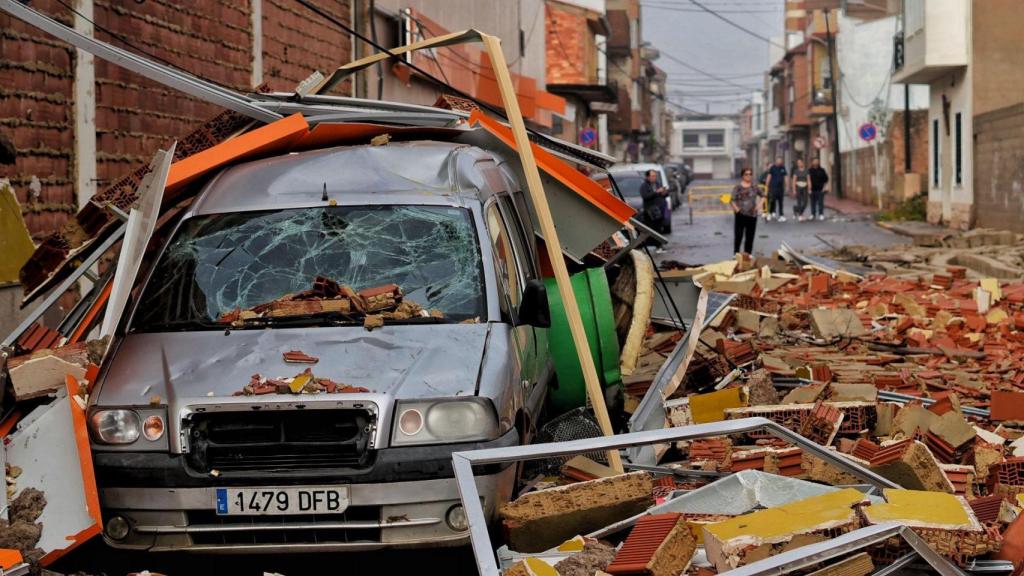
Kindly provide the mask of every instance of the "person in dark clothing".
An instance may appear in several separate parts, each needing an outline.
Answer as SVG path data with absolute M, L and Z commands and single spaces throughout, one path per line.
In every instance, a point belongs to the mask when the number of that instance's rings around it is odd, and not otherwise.
M 766 183 L 769 205 L 769 212 L 768 219 L 777 218 L 779 222 L 786 222 L 783 209 L 783 200 L 785 193 L 787 178 L 787 172 L 783 162 L 782 156 L 775 158 L 775 162 L 769 171 Z
M 764 194 L 760 187 L 753 183 L 753 176 L 751 168 L 744 168 L 741 174 L 741 183 L 734 187 L 731 198 L 731 206 L 735 214 L 734 231 L 734 253 L 740 253 L 741 242 L 743 245 L 743 252 L 749 255 L 752 251 L 757 222 L 760 199 Z
M 794 168 L 791 179 L 793 190 L 793 195 L 796 199 L 796 203 L 794 207 L 794 216 L 796 220 L 801 222 L 805 220 L 804 213 L 807 206 L 810 185 L 809 174 L 803 159 L 798 159 Z
M 820 159 L 814 158 L 808 171 L 809 175 L 811 190 L 810 196 L 811 214 L 812 219 L 824 220 L 824 198 L 826 191 L 826 186 L 829 181 L 829 177 L 825 169 L 820 166 Z
M 645 174 L 645 181 L 641 184 L 640 193 L 643 200 L 643 212 L 642 217 L 645 224 L 660 233 L 667 233 L 668 226 L 667 221 L 671 216 L 667 201 L 668 189 L 663 186 L 659 187 L 657 172 L 649 169 Z M 662 253 L 664 248 L 658 247 L 657 252 Z

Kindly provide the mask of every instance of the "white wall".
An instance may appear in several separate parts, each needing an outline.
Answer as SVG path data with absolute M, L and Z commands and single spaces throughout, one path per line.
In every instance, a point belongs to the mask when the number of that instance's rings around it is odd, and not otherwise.
M 942 202 L 943 220 L 948 222 L 952 218 L 952 204 L 973 204 L 973 120 L 971 68 L 965 69 L 939 78 L 932 85 L 929 115 L 929 202 Z M 958 112 L 962 113 L 962 181 L 959 185 L 955 181 L 955 119 Z M 937 119 L 939 130 L 940 159 L 937 186 L 935 182 L 935 167 L 933 163 L 933 125 Z M 949 132 L 947 136 L 943 100 L 944 95 L 949 104 Z
M 836 36 L 836 48 L 842 80 L 840 86 L 839 132 L 841 151 L 849 151 L 871 145 L 858 137 L 858 129 L 864 122 L 888 122 L 892 111 L 901 111 L 904 107 L 904 86 L 891 81 L 893 53 L 893 37 L 897 30 L 897 18 L 893 16 L 868 22 L 840 15 L 839 22 L 839 32 Z M 911 85 L 910 109 L 920 110 L 929 108 L 929 87 L 925 85 Z

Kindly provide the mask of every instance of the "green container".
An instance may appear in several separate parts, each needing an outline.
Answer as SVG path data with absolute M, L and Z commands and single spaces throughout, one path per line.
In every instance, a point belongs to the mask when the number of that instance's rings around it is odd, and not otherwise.
M 581 317 L 601 384 L 604 388 L 621 383 L 620 364 L 620 350 L 615 329 L 612 301 L 606 274 L 602 268 L 594 268 L 572 275 L 571 280 Z M 558 379 L 557 387 L 549 389 L 549 402 L 555 413 L 560 413 L 585 405 L 587 401 L 586 386 L 562 299 L 554 279 L 545 279 L 551 315 L 551 326 L 548 332 L 548 344 Z

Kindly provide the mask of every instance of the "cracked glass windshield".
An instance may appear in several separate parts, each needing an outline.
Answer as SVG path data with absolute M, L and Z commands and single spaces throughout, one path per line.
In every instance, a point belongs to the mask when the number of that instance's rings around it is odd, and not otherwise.
M 144 291 L 131 331 L 140 332 L 174 329 L 223 328 L 224 317 L 308 290 L 320 278 L 359 290 L 391 284 L 397 285 L 409 300 L 455 321 L 481 317 L 484 309 L 481 263 L 477 240 L 470 211 L 462 208 L 423 206 L 324 207 L 198 216 L 185 221 L 158 263 Z

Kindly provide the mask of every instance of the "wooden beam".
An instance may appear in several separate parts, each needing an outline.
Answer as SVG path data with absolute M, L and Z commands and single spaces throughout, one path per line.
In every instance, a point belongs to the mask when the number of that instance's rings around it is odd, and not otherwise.
M 496 75 L 502 99 L 520 158 L 527 185 L 549 256 L 582 369 L 588 396 L 603 435 L 611 437 L 614 433 L 601 386 L 566 265 L 561 252 L 561 246 L 537 166 L 508 68 L 498 38 L 485 34 L 479 34 Z M 609 466 L 619 473 L 624 472 L 618 450 L 609 450 L 607 454 Z

